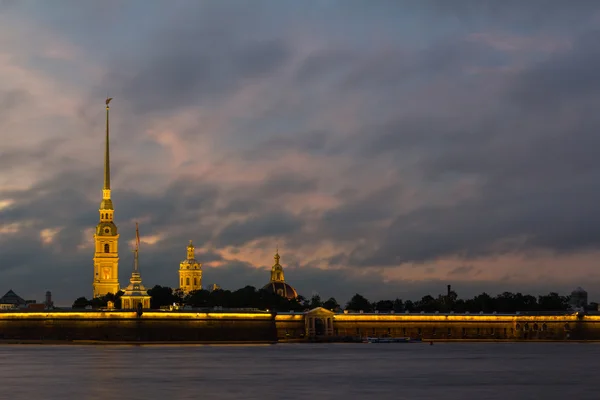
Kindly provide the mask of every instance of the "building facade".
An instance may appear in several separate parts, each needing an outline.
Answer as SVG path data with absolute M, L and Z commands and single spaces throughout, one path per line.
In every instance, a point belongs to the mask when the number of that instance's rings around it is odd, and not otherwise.
M 97 225 L 94 237 L 95 250 L 93 260 L 94 264 L 93 281 L 93 297 L 101 297 L 109 293 L 116 294 L 120 289 L 118 278 L 118 265 L 119 259 L 118 250 L 118 242 L 119 236 L 117 227 L 114 222 L 114 209 L 111 197 L 110 177 L 109 136 L 109 103 L 112 98 L 106 99 L 106 134 L 104 168 L 104 178 L 103 195 L 99 210 L 100 220 Z
M 180 263 L 179 276 L 179 280 L 180 284 L 179 287 L 185 294 L 193 291 L 202 289 L 202 264 L 195 259 L 195 248 L 191 240 L 190 241 L 187 247 L 187 258 Z

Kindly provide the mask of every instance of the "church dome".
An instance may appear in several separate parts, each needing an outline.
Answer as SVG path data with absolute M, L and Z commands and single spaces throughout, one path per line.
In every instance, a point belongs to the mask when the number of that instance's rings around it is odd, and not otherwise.
M 273 293 L 286 298 L 290 300 L 297 298 L 298 295 L 295 289 L 290 285 L 284 282 L 270 282 L 265 285 L 262 289 L 268 292 Z

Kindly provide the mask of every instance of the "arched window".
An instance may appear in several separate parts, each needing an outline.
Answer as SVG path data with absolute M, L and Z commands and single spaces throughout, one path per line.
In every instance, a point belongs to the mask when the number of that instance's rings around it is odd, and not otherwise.
M 183 278 L 181 278 L 180 281 L 180 285 L 183 286 Z
M 186 279 L 186 285 L 190 285 L 190 281 L 189 277 L 187 278 Z
M 106 214 L 102 213 L 101 215 L 101 219 L 105 219 L 105 216 L 104 215 Z
M 109 253 L 110 251 L 110 246 L 109 244 L 105 244 L 104 247 L 104 251 L 105 253 Z
M 197 278 L 194 278 L 194 282 L 193 280 L 195 286 L 196 284 L 197 286 Z

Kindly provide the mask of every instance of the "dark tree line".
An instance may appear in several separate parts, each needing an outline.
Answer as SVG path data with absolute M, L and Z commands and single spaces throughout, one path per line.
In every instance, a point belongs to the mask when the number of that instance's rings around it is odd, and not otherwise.
M 447 295 L 439 295 L 436 299 L 428 294 L 418 301 L 396 299 L 392 300 L 383 300 L 372 303 L 358 293 L 346 304 L 346 310 L 370 312 L 376 311 L 383 312 L 450 312 L 465 313 L 463 312 L 477 313 L 482 312 L 487 313 L 496 312 L 501 313 L 532 312 L 565 311 L 569 309 L 569 296 L 562 296 L 554 292 L 541 296 L 524 295 L 520 293 L 505 292 L 493 297 L 485 292 L 470 299 L 459 299 L 456 292 L 452 291 Z
M 253 308 L 265 310 L 284 311 L 302 311 L 314 305 L 301 296 L 296 299 L 290 300 L 267 291 L 249 286 L 233 291 L 219 289 L 214 291 L 202 290 L 194 291 L 186 295 L 178 289 L 157 285 L 147 291 L 151 298 L 151 309 L 158 309 L 173 306 L 188 306 L 196 308 L 211 308 L 215 307 L 232 308 Z M 93 308 L 101 308 L 106 307 L 109 301 L 113 301 L 116 308 L 120 308 L 121 291 L 116 295 L 111 294 L 90 300 L 84 297 L 79 298 L 73 303 L 73 308 L 85 308 L 89 306 Z
M 107 295 L 100 297 L 94 298 L 89 300 L 84 297 L 80 297 L 75 300 L 71 308 L 79 309 L 83 309 L 89 306 L 93 308 L 102 308 L 107 307 L 109 301 L 113 301 L 115 308 L 121 308 L 121 297 L 124 293 L 120 290 L 116 295 L 112 293 L 108 293 Z
M 371 302 L 360 294 L 355 294 L 345 306 L 344 310 L 387 313 L 392 312 L 426 312 L 487 313 L 496 312 L 500 313 L 566 311 L 569 307 L 569 297 L 553 292 L 543 296 L 524 295 L 520 293 L 505 292 L 493 297 L 485 292 L 470 299 L 459 299 L 455 291 L 451 291 L 446 295 L 440 295 L 436 298 L 428 294 L 417 301 L 397 299 Z M 290 300 L 264 290 L 249 286 L 233 291 L 219 289 L 214 291 L 200 290 L 185 294 L 178 289 L 158 285 L 147 291 L 151 298 L 151 309 L 158 309 L 174 305 L 198 308 L 251 308 L 283 312 L 290 311 L 303 311 L 318 307 L 322 307 L 336 312 L 342 309 L 334 297 L 323 301 L 318 294 L 308 299 L 303 296 Z M 90 300 L 80 296 L 73 304 L 73 308 L 84 308 L 88 306 L 95 308 L 107 307 L 108 301 L 113 301 L 116 308 L 120 308 L 120 297 L 124 293 L 120 292 L 115 295 L 110 293 L 103 297 Z

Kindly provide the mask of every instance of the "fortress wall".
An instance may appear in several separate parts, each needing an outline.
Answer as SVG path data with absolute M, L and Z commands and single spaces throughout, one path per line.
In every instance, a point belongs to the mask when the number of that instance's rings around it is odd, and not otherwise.
M 0 313 L 0 339 L 23 340 L 88 340 L 111 341 L 181 341 L 234 342 L 245 341 L 254 342 L 277 341 L 277 335 L 274 318 L 271 313 L 206 313 L 184 312 L 145 312 L 140 318 L 133 312 L 106 311 L 108 312 L 12 312 Z
M 276 317 L 276 323 L 277 335 L 278 339 L 300 339 L 305 337 L 306 330 L 305 325 L 305 316 L 302 314 L 285 315 L 279 314 Z
M 419 314 L 415 315 L 371 314 L 335 314 L 334 319 L 334 336 L 350 336 L 397 337 L 406 336 L 425 339 L 466 339 L 475 340 L 479 339 L 494 340 L 564 340 L 568 339 L 591 340 L 600 339 L 600 318 L 596 321 L 590 321 L 576 315 L 531 316 L 515 315 L 429 315 Z
M 575 324 L 573 329 L 572 336 L 576 338 L 580 338 L 583 340 L 600 340 L 600 315 L 585 315 L 578 324 Z
M 201 313 L 184 311 L 172 312 L 152 311 L 144 312 L 139 319 L 134 311 L 85 311 L 33 312 L 7 311 L 0 313 L 0 339 L 11 340 L 76 340 L 109 341 L 139 341 L 266 342 L 287 339 L 303 339 L 306 334 L 306 318 L 318 316 L 312 313 L 304 314 L 236 313 Z M 424 339 L 511 340 L 600 340 L 600 315 L 551 315 L 535 316 L 517 315 L 397 314 L 332 314 L 334 336 L 410 337 Z

